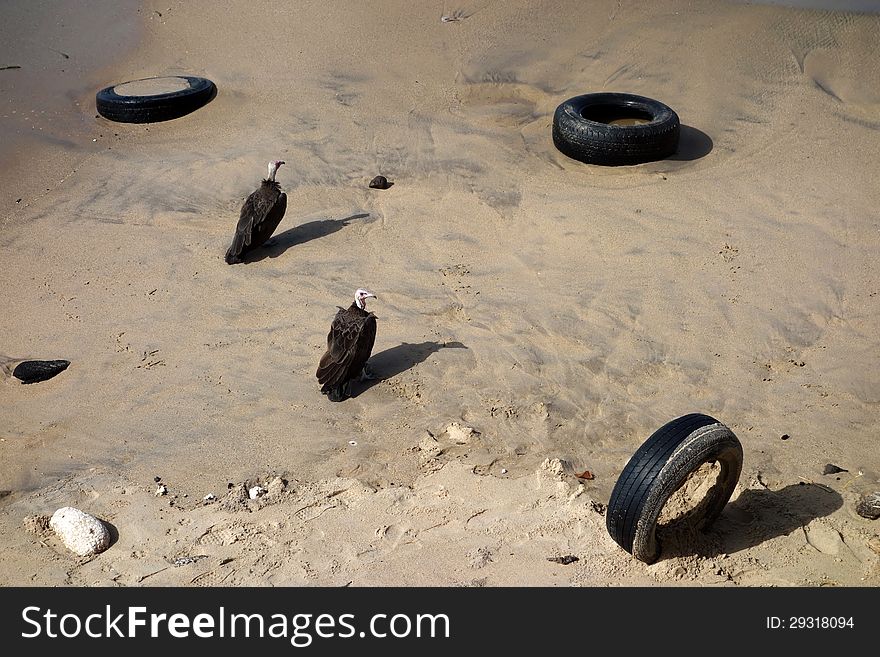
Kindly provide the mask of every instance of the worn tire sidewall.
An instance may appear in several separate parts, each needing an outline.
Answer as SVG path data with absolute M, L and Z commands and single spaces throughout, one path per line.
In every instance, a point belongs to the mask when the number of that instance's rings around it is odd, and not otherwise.
M 651 98 L 631 94 L 604 92 L 577 96 L 566 100 L 557 107 L 552 121 L 552 138 L 557 149 L 567 156 L 582 162 L 609 166 L 632 165 L 662 159 L 677 152 L 681 123 L 676 112 L 664 103 Z M 652 116 L 648 123 L 626 126 L 603 123 L 584 118 L 583 111 L 591 106 L 618 106 L 623 110 L 635 110 Z M 624 146 L 632 148 L 632 152 L 622 152 L 619 147 Z
M 682 486 L 690 474 L 707 462 L 718 461 L 722 468 L 716 482 L 705 498 L 706 510 L 700 521 L 703 526 L 707 526 L 718 517 L 732 495 L 741 474 L 743 455 L 742 445 L 731 430 L 719 422 L 696 430 L 681 442 L 655 477 L 644 502 L 641 516 L 637 520 L 632 552 L 633 556 L 646 563 L 653 563 L 659 556 L 661 547 L 656 538 L 656 529 L 659 516 L 668 499 Z

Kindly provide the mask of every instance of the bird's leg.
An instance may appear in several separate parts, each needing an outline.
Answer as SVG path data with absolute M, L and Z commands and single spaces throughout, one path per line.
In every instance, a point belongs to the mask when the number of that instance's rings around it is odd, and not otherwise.
M 373 371 L 368 361 L 364 366 L 359 377 L 359 381 L 375 380 L 380 377 Z

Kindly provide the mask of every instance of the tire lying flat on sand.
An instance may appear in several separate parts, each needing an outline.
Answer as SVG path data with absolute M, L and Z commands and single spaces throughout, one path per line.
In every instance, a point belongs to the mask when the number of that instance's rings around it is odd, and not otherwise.
M 555 147 L 569 157 L 586 163 L 612 166 L 636 164 L 663 159 L 675 153 L 678 146 L 680 127 L 679 117 L 670 107 L 656 100 L 636 95 L 610 92 L 581 95 L 568 99 L 557 107 L 553 120 L 552 135 Z
M 216 88 L 213 82 L 205 78 L 190 76 L 151 77 L 105 87 L 96 94 L 96 108 L 100 115 L 112 121 L 128 123 L 143 123 L 164 121 L 178 118 L 192 112 L 208 103 L 216 95 Z
M 715 482 L 698 506 L 701 524 L 704 529 L 718 517 L 732 494 L 741 473 L 743 457 L 742 447 L 738 439 L 728 427 L 709 416 L 695 413 L 683 416 L 671 421 L 652 434 L 635 453 L 621 473 L 612 492 L 606 515 L 606 527 L 612 538 L 624 549 L 638 559 L 650 565 L 660 556 L 660 546 L 656 538 L 656 528 L 661 511 L 669 498 L 704 464 L 714 462 L 720 464 L 720 471 Z

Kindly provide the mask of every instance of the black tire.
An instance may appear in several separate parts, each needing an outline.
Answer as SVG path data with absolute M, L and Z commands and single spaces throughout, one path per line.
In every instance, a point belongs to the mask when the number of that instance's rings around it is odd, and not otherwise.
M 571 98 L 559 105 L 554 114 L 552 132 L 553 141 L 557 149 L 569 157 L 586 163 L 615 166 L 636 164 L 663 159 L 675 153 L 678 147 L 680 128 L 679 117 L 670 107 L 656 100 L 636 95 L 620 93 L 594 93 Z M 635 125 L 616 125 L 608 122 L 615 119 L 636 119 L 648 122 Z
M 17 378 L 26 384 L 41 382 L 51 378 L 63 371 L 69 366 L 70 362 L 66 360 L 38 361 L 23 361 L 16 366 L 13 371 L 13 376 Z
M 696 413 L 680 417 L 668 423 L 653 433 L 635 453 L 621 473 L 615 485 L 607 508 L 606 527 L 612 538 L 624 549 L 643 562 L 651 564 L 660 556 L 660 546 L 656 538 L 657 521 L 665 503 L 685 482 L 689 476 L 705 463 L 718 462 L 721 467 L 717 480 L 699 506 L 701 522 L 704 529 L 716 519 L 730 498 L 737 483 L 742 469 L 743 453 L 740 442 L 730 429 L 712 417 Z
M 96 93 L 96 107 L 100 115 L 112 121 L 128 123 L 142 123 L 166 121 L 184 116 L 207 104 L 216 94 L 216 88 L 213 82 L 204 78 L 192 76 L 172 76 L 174 80 L 184 80 L 188 85 L 186 89 L 151 95 L 120 95 L 116 90 L 124 84 L 109 86 Z M 131 82 L 147 82 L 164 78 L 147 78 Z

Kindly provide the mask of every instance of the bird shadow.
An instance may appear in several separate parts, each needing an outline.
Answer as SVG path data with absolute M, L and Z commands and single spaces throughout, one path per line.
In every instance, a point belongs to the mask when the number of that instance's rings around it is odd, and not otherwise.
M 713 149 L 714 143 L 710 136 L 698 129 L 684 124 L 681 124 L 677 151 L 665 159 L 677 161 L 691 161 L 699 159 L 709 154 Z
M 375 378 L 366 380 L 357 384 L 355 396 L 384 381 L 390 379 L 423 362 L 431 355 L 445 348 L 468 349 L 465 345 L 458 341 L 444 342 L 425 341 L 421 343 L 406 343 L 387 349 L 372 356 L 367 363 Z
M 370 217 L 370 213 L 357 213 L 341 219 L 323 219 L 312 221 L 296 226 L 274 236 L 261 247 L 246 254 L 242 259 L 242 263 L 251 263 L 258 262 L 267 258 L 274 258 L 278 257 L 291 247 L 330 235 L 347 226 L 350 221 Z
M 681 518 L 657 529 L 657 535 L 661 545 L 663 558 L 693 555 L 711 557 L 739 552 L 802 528 L 814 520 L 831 514 L 843 505 L 843 499 L 839 493 L 823 485 L 802 482 L 787 486 L 777 491 L 749 489 L 742 492 L 735 501 L 727 505 L 719 518 L 705 531 L 699 530 L 692 518 Z

